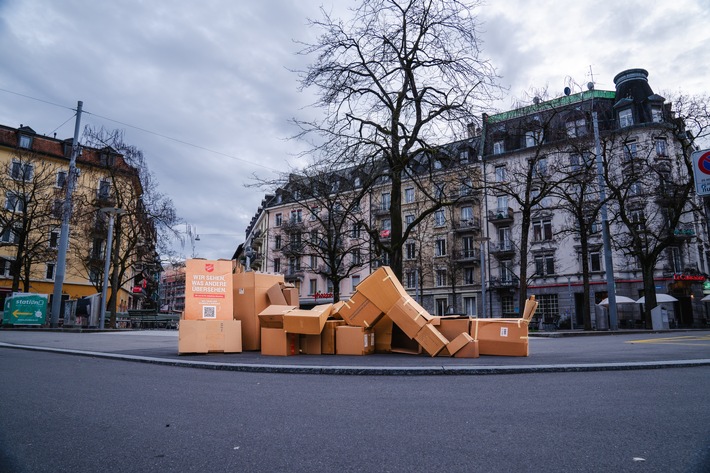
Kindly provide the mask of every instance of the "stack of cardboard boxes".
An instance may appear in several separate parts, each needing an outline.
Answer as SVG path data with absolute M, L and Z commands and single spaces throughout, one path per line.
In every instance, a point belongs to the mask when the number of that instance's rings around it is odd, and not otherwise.
M 283 276 L 251 272 L 233 274 L 231 279 L 234 304 L 231 321 L 238 324 L 241 336 L 239 350 L 260 350 L 263 355 L 288 356 L 302 354 L 368 355 L 377 352 L 420 353 L 425 352 L 431 356 L 445 356 L 473 358 L 483 355 L 528 356 L 528 324 L 538 306 L 533 296 L 527 301 L 522 319 L 480 319 L 468 317 L 433 317 L 406 292 L 389 267 L 381 267 L 360 283 L 349 301 L 320 305 L 308 310 L 299 309 L 297 288 L 284 282 Z M 191 334 L 190 339 L 207 340 L 214 339 L 216 330 L 204 325 L 207 336 L 195 332 L 195 319 L 205 319 L 204 310 L 190 309 L 186 302 L 186 313 L 180 325 L 179 353 L 204 353 L 208 351 L 229 351 L 233 348 L 225 345 L 209 345 L 206 350 L 199 344 L 183 342 L 183 329 Z M 199 280 L 200 275 L 188 272 L 188 281 Z

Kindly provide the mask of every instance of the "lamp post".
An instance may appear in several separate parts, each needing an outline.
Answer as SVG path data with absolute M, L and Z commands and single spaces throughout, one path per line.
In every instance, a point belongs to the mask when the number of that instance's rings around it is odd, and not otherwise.
M 105 254 L 104 275 L 102 288 L 100 317 L 99 328 L 103 329 L 104 327 L 106 311 L 106 299 L 111 256 L 112 248 L 113 234 L 114 220 L 116 215 L 119 215 L 125 212 L 123 209 L 110 207 L 101 208 L 100 212 L 108 214 L 109 218 L 107 240 Z

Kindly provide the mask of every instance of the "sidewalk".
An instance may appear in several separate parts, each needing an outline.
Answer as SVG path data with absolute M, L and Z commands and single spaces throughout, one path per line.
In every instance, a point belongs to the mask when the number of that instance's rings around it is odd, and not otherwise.
M 329 374 L 392 375 L 487 374 L 645 369 L 710 365 L 710 330 L 652 332 L 648 331 L 598 332 L 555 332 L 530 334 L 530 357 L 509 357 L 483 356 L 477 359 L 467 359 L 396 354 L 379 354 L 364 356 L 305 355 L 286 357 L 262 356 L 258 351 L 233 354 L 215 353 L 204 355 L 177 355 L 177 330 L 153 330 L 72 332 L 38 329 L 32 330 L 0 329 L 0 349 L 25 349 L 185 367 L 257 372 Z

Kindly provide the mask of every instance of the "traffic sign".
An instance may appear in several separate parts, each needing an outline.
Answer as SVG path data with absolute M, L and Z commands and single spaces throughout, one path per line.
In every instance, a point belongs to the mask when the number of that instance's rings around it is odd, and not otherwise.
M 701 196 L 710 195 L 710 150 L 702 150 L 692 153 L 691 157 L 693 164 L 693 170 L 695 183 L 696 195 Z

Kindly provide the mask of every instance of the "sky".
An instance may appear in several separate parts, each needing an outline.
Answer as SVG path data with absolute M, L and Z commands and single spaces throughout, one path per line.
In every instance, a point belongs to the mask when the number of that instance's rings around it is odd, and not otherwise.
M 124 130 L 124 141 L 141 149 L 162 193 L 170 197 L 183 224 L 176 229 L 200 237 L 172 243 L 183 255 L 210 259 L 231 258 L 265 193 L 251 186 L 254 174 L 267 179 L 302 165 L 297 156 L 306 145 L 290 138 L 297 132 L 290 120 L 319 116 L 311 106 L 314 92 L 300 89 L 296 70 L 304 70 L 313 59 L 299 54 L 296 40 L 311 41 L 317 32 L 307 26 L 307 19 L 320 17 L 319 7 L 345 17 L 352 2 L 329 0 L 174 0 L 169 2 L 69 0 L 0 0 L 0 124 L 13 127 L 30 126 L 38 133 L 63 139 L 73 137 L 77 101 L 83 101 L 82 125 Z M 710 71 L 710 4 L 705 0 L 577 0 L 492 0 L 473 11 L 481 23 L 482 52 L 496 70 L 507 95 L 492 107 L 503 111 L 522 100 L 530 100 L 529 91 L 547 89 L 550 97 L 560 96 L 567 85 L 576 92 L 592 79 L 597 89 L 614 90 L 613 77 L 625 69 L 641 67 L 649 71 L 649 82 L 655 93 L 707 94 Z

